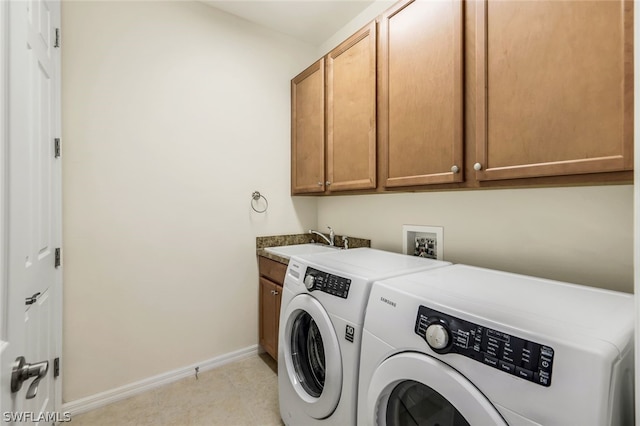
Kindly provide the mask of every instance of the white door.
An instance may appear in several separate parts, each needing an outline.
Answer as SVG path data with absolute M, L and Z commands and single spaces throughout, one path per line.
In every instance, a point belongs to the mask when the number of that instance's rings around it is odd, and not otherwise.
M 61 381 L 57 376 L 56 360 L 61 354 L 61 270 L 56 264 L 56 249 L 61 248 L 61 164 L 55 148 L 55 139 L 60 137 L 60 68 L 56 32 L 60 25 L 60 5 L 58 1 L 37 0 L 21 1 L 0 0 L 0 41 L 2 89 L 2 117 L 0 178 L 2 182 L 1 230 L 2 266 L 0 310 L 0 365 L 1 371 L 0 410 L 3 422 L 12 423 L 30 422 L 48 424 L 65 418 L 58 412 L 61 401 Z M 19 390 L 12 391 L 12 372 L 19 356 L 24 358 L 26 365 L 22 370 L 24 381 Z M 37 379 L 37 392 L 34 383 Z

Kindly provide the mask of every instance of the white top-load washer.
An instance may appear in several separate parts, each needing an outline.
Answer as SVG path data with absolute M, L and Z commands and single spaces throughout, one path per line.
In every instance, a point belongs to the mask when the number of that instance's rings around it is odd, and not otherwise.
M 286 274 L 282 297 L 279 334 L 278 365 L 279 399 L 281 416 L 285 424 L 293 426 L 312 425 L 355 425 L 357 409 L 357 390 L 361 337 L 365 311 L 371 285 L 374 280 L 449 265 L 448 262 L 439 261 L 366 248 L 353 249 L 291 257 Z
M 441 425 L 580 426 L 633 425 L 633 352 L 634 304 L 633 295 L 462 265 L 452 266 L 376 282 L 372 288 L 364 325 L 359 386 L 358 425 Z

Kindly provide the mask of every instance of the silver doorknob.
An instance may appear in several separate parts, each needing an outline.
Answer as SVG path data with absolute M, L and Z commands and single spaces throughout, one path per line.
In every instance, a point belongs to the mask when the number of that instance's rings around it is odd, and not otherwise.
M 25 304 L 27 305 L 31 305 L 35 303 L 41 294 L 42 293 L 38 292 L 33 295 L 32 296 L 25 299 Z
M 35 397 L 37 393 L 40 380 L 48 373 L 49 361 L 44 361 L 33 364 L 26 363 L 25 358 L 21 356 L 15 359 L 16 360 L 12 370 L 11 383 L 11 390 L 14 394 L 20 390 L 23 383 L 30 378 L 35 377 L 35 379 L 31 384 L 27 392 L 26 397 L 27 399 L 31 399 Z
M 451 172 L 455 174 L 459 173 L 460 170 L 458 166 L 457 165 L 453 165 L 451 168 Z
M 482 166 L 481 163 L 475 163 L 473 167 L 474 169 L 474 170 L 478 171 L 482 170 Z

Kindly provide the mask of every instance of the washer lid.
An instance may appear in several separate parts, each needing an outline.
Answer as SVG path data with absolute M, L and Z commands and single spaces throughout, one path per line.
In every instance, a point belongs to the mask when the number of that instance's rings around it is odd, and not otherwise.
M 290 262 L 297 262 L 333 273 L 350 275 L 352 277 L 359 277 L 368 280 L 382 279 L 404 273 L 416 272 L 422 270 L 450 265 L 450 262 L 441 261 L 369 248 L 357 248 L 346 250 L 339 250 L 323 253 L 296 256 L 292 257 Z
M 467 379 L 448 365 L 427 355 L 413 352 L 406 352 L 392 356 L 381 363 L 374 372 L 368 389 L 360 389 L 366 393 L 365 424 L 375 424 L 381 426 L 397 426 L 415 424 L 469 425 L 484 425 L 507 426 L 502 416 L 484 395 Z M 403 400 L 411 401 L 407 405 Z
M 283 317 L 284 321 L 284 341 L 280 343 L 285 347 L 283 353 L 286 370 L 279 373 L 287 376 L 290 384 L 299 398 L 296 404 L 300 404 L 308 415 L 317 419 L 322 419 L 328 417 L 335 411 L 340 399 L 343 378 L 342 365 L 338 339 L 327 312 L 315 298 L 305 294 L 301 294 L 293 298 L 288 305 Z

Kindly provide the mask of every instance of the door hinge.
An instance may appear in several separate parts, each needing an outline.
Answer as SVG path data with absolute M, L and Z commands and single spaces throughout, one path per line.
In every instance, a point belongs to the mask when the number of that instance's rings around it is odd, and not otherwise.
M 54 378 L 58 377 L 60 374 L 60 359 L 61 358 L 57 357 L 54 359 L 54 363 L 53 376 Z
M 54 48 L 60 48 L 60 28 L 55 28 L 55 35 Z
M 61 250 L 60 248 L 56 248 L 55 251 L 55 264 L 54 262 L 55 268 L 57 268 L 61 266 Z
M 59 158 L 61 155 L 61 142 L 60 138 L 55 138 L 54 141 L 54 158 Z

